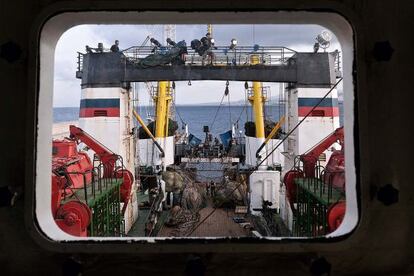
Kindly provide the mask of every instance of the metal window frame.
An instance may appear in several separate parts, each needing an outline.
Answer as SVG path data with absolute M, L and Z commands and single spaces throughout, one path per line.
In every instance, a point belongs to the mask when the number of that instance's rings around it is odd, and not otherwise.
M 140 3 L 132 2 L 119 2 L 95 3 L 92 7 L 86 3 L 59 3 L 49 6 L 40 13 L 33 26 L 31 34 L 30 50 L 32 54 L 29 61 L 29 92 L 27 109 L 27 133 L 29 138 L 26 148 L 28 154 L 26 171 L 25 221 L 27 230 L 35 241 L 48 250 L 59 252 L 123 252 L 135 253 L 176 252 L 280 252 L 338 251 L 357 245 L 357 239 L 353 239 L 361 218 L 361 203 L 359 175 L 359 161 L 358 116 L 354 106 L 357 98 L 357 77 L 354 68 L 360 68 L 356 61 L 355 26 L 358 19 L 352 11 L 337 3 L 330 3 L 328 8 L 309 3 L 302 4 L 300 9 L 296 9 L 294 5 L 288 6 L 276 2 L 262 7 L 256 3 L 242 8 L 230 8 L 223 4 L 213 7 L 205 3 L 200 5 L 199 10 L 195 11 L 184 5 L 168 8 L 164 7 L 162 1 L 156 1 Z M 204 24 L 207 18 L 219 24 L 251 23 L 260 24 L 268 23 L 275 24 L 289 23 L 304 24 L 319 24 L 331 29 L 337 35 L 342 32 L 346 39 L 346 47 L 350 47 L 347 58 L 352 58 L 344 61 L 344 85 L 352 86 L 354 92 L 348 99 L 351 122 L 345 127 L 345 138 L 347 142 L 347 156 L 352 156 L 352 165 L 356 167 L 353 176 L 355 183 L 355 200 L 357 208 L 357 220 L 348 233 L 336 237 L 310 238 L 196 238 L 186 239 L 168 238 L 137 240 L 123 239 L 92 239 L 69 241 L 55 241 L 40 227 L 36 212 L 36 187 L 42 183 L 36 183 L 37 167 L 47 169 L 49 164 L 38 159 L 46 153 L 43 149 L 50 144 L 44 140 L 50 131 L 44 128 L 51 125 L 51 117 L 39 108 L 39 103 L 46 98 L 42 105 L 52 105 L 50 83 L 45 91 L 41 82 L 50 82 L 53 77 L 53 63 L 41 64 L 41 40 L 46 36 L 50 45 L 56 46 L 57 40 L 63 32 L 76 25 L 104 23 L 111 24 L 120 23 L 151 24 L 173 23 Z M 337 37 L 342 44 L 344 37 Z M 44 70 L 48 74 L 45 81 L 44 76 Z M 47 49 L 48 53 L 54 49 Z

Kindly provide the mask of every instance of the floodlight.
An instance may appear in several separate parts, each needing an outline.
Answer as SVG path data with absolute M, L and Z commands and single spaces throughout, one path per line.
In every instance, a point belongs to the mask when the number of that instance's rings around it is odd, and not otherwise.
M 332 39 L 332 35 L 329 31 L 325 30 L 323 30 L 316 38 L 316 40 L 320 47 L 324 49 L 328 48 L 330 46 L 330 42 Z

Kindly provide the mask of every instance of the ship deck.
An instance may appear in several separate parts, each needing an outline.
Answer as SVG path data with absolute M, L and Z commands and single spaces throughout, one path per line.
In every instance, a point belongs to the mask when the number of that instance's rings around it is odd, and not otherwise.
M 132 237 L 145 237 L 145 225 L 149 215 L 151 209 L 147 208 L 139 207 L 138 216 L 137 220 L 132 227 L 128 233 L 127 236 Z M 159 231 L 162 227 L 168 215 L 168 212 L 164 211 L 165 212 L 162 212 L 159 218 L 159 222 L 156 227 L 155 232 Z M 142 205 L 148 199 L 148 195 L 141 193 L 142 192 L 137 192 L 137 196 L 138 206 Z
M 246 224 L 239 224 L 235 220 L 240 219 L 245 220 L 246 223 L 250 222 L 248 218 L 244 215 L 236 214 L 234 209 L 214 208 L 211 202 L 208 202 L 207 206 L 199 211 L 200 217 L 198 221 L 186 237 L 243 237 L 251 235 L 249 229 L 242 227 Z M 132 237 L 145 237 L 145 225 L 150 212 L 149 208 L 140 207 L 138 218 L 134 225 L 128 233 L 127 236 Z M 183 237 L 175 235 L 177 228 L 175 227 L 169 227 L 165 225 L 167 219 L 170 212 L 169 210 L 164 210 L 159 217 L 159 220 L 154 232 L 157 237 Z M 141 205 L 147 200 L 148 196 L 139 192 L 137 194 L 138 204 Z
M 234 221 L 233 218 L 239 218 L 242 216 L 235 214 L 234 210 L 217 208 L 218 209 L 214 209 L 211 205 L 200 210 L 200 217 L 199 221 L 196 226 L 188 236 L 189 237 L 244 237 L 249 236 L 250 231 Z M 163 226 L 158 234 L 159 237 L 166 237 L 171 236 L 175 229 L 170 227 Z

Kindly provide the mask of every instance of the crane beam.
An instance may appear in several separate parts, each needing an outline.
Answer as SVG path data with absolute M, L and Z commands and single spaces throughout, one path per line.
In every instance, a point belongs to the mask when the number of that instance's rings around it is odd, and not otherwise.
M 278 64 L 259 64 L 215 65 L 203 66 L 195 64 L 187 63 L 183 65 L 161 65 L 144 68 L 137 66 L 121 53 L 108 53 L 94 53 L 84 54 L 82 67 L 78 69 L 76 76 L 82 80 L 82 86 L 93 86 L 98 87 L 113 86 L 117 86 L 131 82 L 160 81 L 166 80 L 175 81 L 202 80 L 249 81 L 249 80 L 273 82 L 277 82 L 294 83 L 298 86 L 309 87 L 331 87 L 335 82 L 336 77 L 335 72 L 334 57 L 329 53 L 297 53 L 285 62 Z

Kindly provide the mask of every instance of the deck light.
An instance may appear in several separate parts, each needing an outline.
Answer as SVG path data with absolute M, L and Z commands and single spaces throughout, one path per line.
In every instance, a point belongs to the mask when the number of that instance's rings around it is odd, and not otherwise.
M 316 41 L 315 45 L 317 43 L 319 47 L 317 47 L 318 48 L 320 47 L 325 50 L 324 51 L 330 46 L 330 42 L 332 38 L 332 34 L 328 31 L 327 30 L 323 30 L 315 39 Z M 314 51 L 317 52 L 317 51 L 318 50 Z M 315 49 L 316 47 L 314 46 Z

